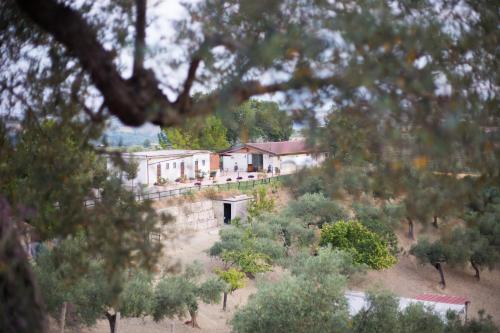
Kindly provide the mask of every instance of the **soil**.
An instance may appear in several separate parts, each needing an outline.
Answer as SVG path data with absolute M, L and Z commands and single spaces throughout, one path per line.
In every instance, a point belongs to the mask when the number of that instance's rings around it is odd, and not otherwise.
M 361 282 L 358 281 L 350 286 L 351 289 L 363 291 L 373 289 L 383 288 L 403 297 L 411 297 L 425 293 L 441 294 L 465 297 L 471 301 L 468 311 L 468 317 L 476 317 L 479 310 L 483 309 L 492 316 L 495 323 L 500 326 L 500 272 L 498 268 L 491 271 L 485 270 L 481 272 L 481 280 L 477 281 L 474 277 L 474 270 L 468 265 L 462 268 L 453 268 L 444 264 L 444 270 L 446 285 L 444 289 L 439 285 L 439 273 L 433 266 L 420 264 L 414 257 L 408 254 L 410 248 L 416 241 L 411 240 L 406 237 L 406 229 L 402 228 L 397 233 L 400 246 L 404 251 L 399 257 L 398 263 L 389 269 L 381 271 L 369 271 Z M 436 232 L 431 226 L 424 229 L 416 223 L 415 228 L 416 237 L 436 238 Z

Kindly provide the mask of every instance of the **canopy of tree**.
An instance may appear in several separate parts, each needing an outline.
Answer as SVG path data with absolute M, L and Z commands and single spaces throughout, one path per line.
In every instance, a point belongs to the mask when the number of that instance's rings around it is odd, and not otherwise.
M 292 117 L 284 111 L 280 110 L 278 104 L 274 102 L 259 101 L 252 99 L 232 109 L 228 112 L 220 111 L 216 113 L 221 119 L 224 125 L 228 130 L 227 137 L 231 144 L 251 142 L 255 142 L 260 140 L 267 141 L 285 141 L 289 139 L 293 131 L 293 126 Z
M 287 141 L 293 132 L 292 119 L 285 111 L 280 110 L 277 103 L 273 102 L 264 102 L 255 100 L 251 100 L 227 112 L 220 111 L 216 112 L 214 116 L 199 118 L 188 119 L 185 124 L 179 127 L 165 128 L 159 135 L 159 142 L 162 147 L 170 147 L 178 149 L 196 149 L 221 150 L 242 142 L 253 142 L 261 140 L 268 141 Z
M 375 233 L 370 231 L 360 223 L 356 221 L 338 221 L 334 223 L 327 224 L 322 227 L 320 245 L 331 245 L 334 247 L 351 253 L 356 263 L 361 264 L 365 264 L 374 269 L 380 269 L 387 268 L 395 264 L 397 260 L 390 252 L 388 245 L 380 236 Z
M 227 130 L 218 117 L 210 116 L 202 119 L 196 118 L 187 120 L 187 122 L 184 126 L 168 128 L 164 129 L 162 133 L 159 134 L 159 143 L 163 148 L 188 149 L 192 149 L 221 150 L 229 147 L 229 142 L 227 139 Z

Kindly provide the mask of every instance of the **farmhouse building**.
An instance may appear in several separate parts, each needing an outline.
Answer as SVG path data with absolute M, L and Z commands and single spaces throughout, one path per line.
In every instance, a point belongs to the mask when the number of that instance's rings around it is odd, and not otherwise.
M 295 172 L 302 168 L 307 167 L 315 166 L 324 161 L 326 157 L 326 153 L 318 151 L 307 145 L 303 139 L 299 141 L 267 142 L 259 143 L 247 143 L 236 146 L 219 153 L 222 160 L 222 169 L 225 171 L 257 172 L 280 173 L 286 174 Z
M 137 177 L 132 180 L 124 180 L 125 185 L 131 186 L 140 184 L 150 186 L 163 183 L 167 180 L 171 182 L 183 179 L 193 179 L 197 177 L 209 177 L 210 171 L 217 171 L 219 168 L 218 156 L 212 157 L 210 151 L 202 150 L 173 150 L 166 150 L 148 151 L 129 153 L 123 153 L 122 158 L 127 161 L 134 161 L 138 164 Z M 113 168 L 110 161 L 108 161 L 108 168 Z

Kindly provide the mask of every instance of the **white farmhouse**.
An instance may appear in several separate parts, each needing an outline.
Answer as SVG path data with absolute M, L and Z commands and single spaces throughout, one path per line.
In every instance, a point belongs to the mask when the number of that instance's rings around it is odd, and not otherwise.
M 123 153 L 122 158 L 126 161 L 134 161 L 138 163 L 138 170 L 137 177 L 132 180 L 124 180 L 125 184 L 129 186 L 143 184 L 141 185 L 151 186 L 160 183 L 164 180 L 171 181 L 175 181 L 179 179 L 193 179 L 199 176 L 209 177 L 211 169 L 218 170 L 218 165 L 210 167 L 211 161 L 211 155 L 210 151 L 202 150 L 173 150 L 166 150 L 148 151 L 129 153 Z M 108 159 L 108 168 L 114 168 L 111 161 Z
M 246 172 L 262 172 L 287 174 L 295 172 L 302 168 L 307 167 L 315 166 L 324 161 L 326 157 L 326 153 L 317 151 L 313 148 L 308 146 L 303 139 L 298 141 L 269 142 L 257 143 L 247 143 L 236 146 L 219 153 L 222 159 L 222 167 L 224 171 L 231 172 L 237 171 Z

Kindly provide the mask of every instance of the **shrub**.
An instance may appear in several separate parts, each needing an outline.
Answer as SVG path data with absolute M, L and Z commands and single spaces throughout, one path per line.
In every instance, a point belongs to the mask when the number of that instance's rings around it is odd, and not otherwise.
M 203 195 L 208 199 L 214 200 L 219 198 L 219 194 L 216 188 L 211 187 L 206 189 L 205 188 Z
M 374 269 L 381 269 L 390 267 L 395 264 L 397 260 L 390 252 L 387 243 L 378 235 L 367 228 L 357 221 L 339 221 L 334 224 L 328 224 L 324 225 L 321 231 L 320 245 L 324 246 L 330 244 L 335 248 L 347 251 L 352 254 L 355 262 L 359 264 L 365 264 Z
M 307 193 L 289 204 L 286 210 L 286 214 L 299 219 L 303 221 L 304 224 L 309 225 L 316 225 L 320 227 L 325 223 L 333 222 L 339 220 L 347 219 L 347 214 L 344 210 L 338 203 L 327 198 L 323 194 L 315 193 L 316 194 Z
M 275 203 L 274 198 L 269 195 L 265 186 L 258 186 L 253 192 L 254 200 L 250 204 L 248 208 L 248 216 L 250 220 L 265 213 L 272 212 L 275 207 Z
M 269 271 L 273 268 L 269 263 L 271 262 L 271 258 L 265 254 L 254 251 L 249 249 L 246 249 L 242 251 L 226 251 L 222 253 L 222 261 L 227 262 L 233 263 L 239 266 L 242 272 L 244 272 L 251 277 L 256 276 L 254 274 Z
M 375 206 L 364 204 L 354 204 L 353 207 L 356 219 L 371 231 L 381 236 L 383 240 L 387 242 L 391 252 L 395 256 L 398 252 L 398 240 L 392 228 L 395 224 L 394 221 L 400 216 L 397 212 L 397 206 L 393 205 L 389 206 L 385 206 L 381 209 Z
M 319 169 L 303 169 L 298 172 L 292 176 L 283 177 L 282 179 L 284 186 L 288 187 L 294 195 L 294 196 L 298 197 L 303 195 L 307 193 L 318 193 L 325 194 L 327 193 L 324 176 L 321 173 Z

